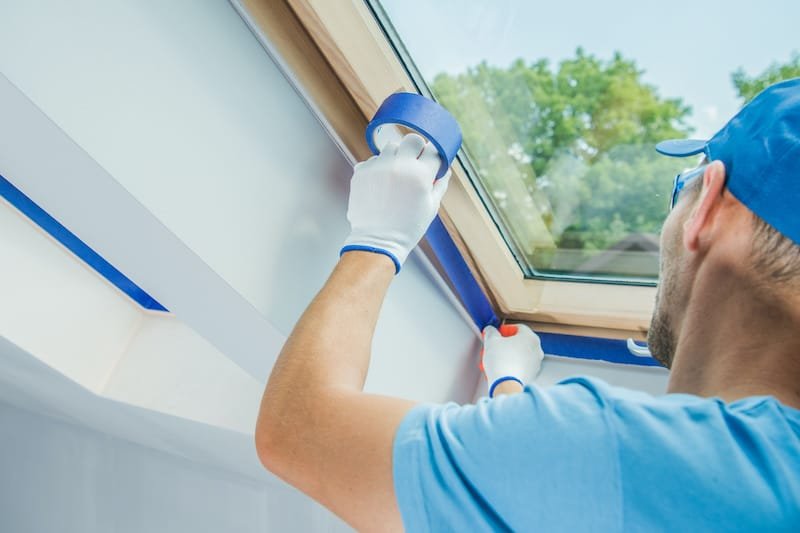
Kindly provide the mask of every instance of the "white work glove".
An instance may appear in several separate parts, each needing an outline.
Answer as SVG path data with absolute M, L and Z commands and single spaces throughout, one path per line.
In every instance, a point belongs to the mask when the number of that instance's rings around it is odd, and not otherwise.
M 491 325 L 483 329 L 483 338 L 484 346 L 482 354 L 482 368 L 486 374 L 489 390 L 490 398 L 496 386 L 504 381 L 513 380 L 524 386 L 533 381 L 538 374 L 544 354 L 542 350 L 539 337 L 527 326 L 523 324 L 501 326 L 503 334 Z
M 380 154 L 356 165 L 351 182 L 349 204 L 347 215 L 352 230 L 339 254 L 354 250 L 370 251 L 386 255 L 394 262 L 397 274 L 411 251 L 423 236 L 436 214 L 449 182 L 450 172 L 433 182 L 442 163 L 435 147 L 413 132 L 404 136 L 399 143 L 388 143 Z

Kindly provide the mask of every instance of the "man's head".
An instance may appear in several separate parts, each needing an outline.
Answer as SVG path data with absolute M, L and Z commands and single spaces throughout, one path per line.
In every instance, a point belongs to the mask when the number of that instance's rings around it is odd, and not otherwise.
M 706 326 L 694 320 L 684 320 L 687 307 L 694 298 L 725 298 L 727 294 L 751 292 L 754 299 L 774 304 L 775 310 L 784 307 L 787 313 L 800 311 L 792 308 L 800 293 L 800 78 L 773 85 L 757 96 L 709 141 L 684 140 L 659 143 L 657 150 L 666 155 L 681 157 L 699 154 L 706 154 L 699 171 L 683 175 L 690 178 L 676 180 L 684 186 L 674 198 L 674 206 L 664 225 L 661 244 L 661 276 L 655 310 L 648 336 L 649 347 L 655 358 L 667 366 L 671 366 L 680 336 L 693 328 L 701 329 Z

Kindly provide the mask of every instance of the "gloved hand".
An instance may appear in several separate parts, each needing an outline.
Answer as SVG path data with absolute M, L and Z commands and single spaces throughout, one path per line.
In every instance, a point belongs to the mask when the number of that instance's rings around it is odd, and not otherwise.
M 539 372 L 542 360 L 544 355 L 539 337 L 527 326 L 523 324 L 501 326 L 505 335 L 492 326 L 487 326 L 483 331 L 484 348 L 482 354 L 482 367 L 488 380 L 489 394 L 491 398 L 496 386 L 504 381 L 511 380 L 517 381 L 523 386 L 533 381 Z
M 433 220 L 449 182 L 450 172 L 434 182 L 435 176 L 440 167 L 441 161 L 436 148 L 418 135 L 412 133 L 404 136 L 399 143 L 388 143 L 380 154 L 356 165 L 352 176 L 347 217 L 352 229 L 339 254 L 354 250 L 362 250 L 385 254 L 394 262 L 397 274 L 410 252 L 417 244 Z

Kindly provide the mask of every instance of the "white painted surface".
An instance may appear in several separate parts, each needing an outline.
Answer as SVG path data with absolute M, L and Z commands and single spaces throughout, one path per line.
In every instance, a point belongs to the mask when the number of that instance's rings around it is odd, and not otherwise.
M 264 386 L 229 360 L 204 339 L 174 317 L 163 317 L 151 314 L 144 317 L 124 356 L 119 361 L 102 392 L 106 397 L 149 409 L 249 435 L 253 434 L 256 417 Z
M 225 531 L 252 532 L 268 531 L 267 489 L 237 476 L 98 433 L 0 404 L 0 468 L 4 474 L 0 487 L 0 530 L 11 532 L 57 532 L 71 533 L 102 532 L 172 532 L 176 531 L 219 532 Z
M 137 406 L 247 434 L 252 433 L 263 384 L 245 372 L 191 329 L 171 315 L 145 311 L 88 267 L 5 201 L 0 198 L 0 296 L 0 334 L 78 384 L 98 394 Z
M 118 289 L 107 283 L 74 256 L 62 248 L 0 197 L 0 335 L 6 336 L 70 378 L 95 391 L 100 390 L 138 328 L 142 313 L 139 307 L 120 297 Z
M 55 0 L 19 3 L 3 11 L 0 24 L 0 67 L 6 76 L 109 173 L 286 335 L 319 284 L 331 269 L 348 228 L 342 212 L 351 168 L 230 6 L 224 1 L 82 1 L 82 8 Z
M 109 399 L 91 392 L 50 367 L 9 340 L 0 337 L 0 401 L 71 423 L 80 425 L 111 436 L 209 465 L 260 481 L 273 479 L 259 464 L 250 435 L 137 406 Z
M 0 128 L 0 173 L 93 249 L 172 311 L 179 318 L 207 339 L 228 357 L 258 379 L 264 380 L 285 338 L 259 312 L 162 224 L 84 151 L 59 129 L 14 86 L 0 74 L 0 112 L 5 127 Z
M 263 382 L 284 337 L 330 273 L 347 232 L 346 211 L 349 165 L 322 127 L 234 11 L 226 2 L 89 1 L 68 5 L 54 0 L 0 5 L 0 71 L 76 143 L 71 149 L 39 120 L 18 101 L 6 112 L 29 137 L 20 141 L 20 130 L 2 140 L 14 147 L 13 154 L 0 154 L 0 172 L 34 198 L 225 354 Z M 416 258 L 412 257 L 389 295 L 375 341 L 375 354 L 367 388 L 427 401 L 469 400 L 477 380 L 477 339 L 470 326 L 445 298 Z M 63 156 L 58 167 L 73 169 L 57 184 L 54 167 L 35 160 L 40 151 Z M 242 302 L 226 292 L 233 289 Z
M 257 462 L 251 436 L 113 401 L 85 390 L 8 341 L 0 337 L 0 472 L 0 531 L 27 532 L 63 531 L 69 533 L 147 531 L 348 531 L 345 525 L 328 511 L 264 471 Z

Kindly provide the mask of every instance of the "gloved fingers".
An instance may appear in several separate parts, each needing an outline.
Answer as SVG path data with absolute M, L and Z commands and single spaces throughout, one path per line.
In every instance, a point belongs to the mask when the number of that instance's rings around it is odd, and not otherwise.
M 488 346 L 491 342 L 501 337 L 499 331 L 493 325 L 487 325 L 483 330 L 482 334 L 484 347 Z
M 397 154 L 400 145 L 396 142 L 390 140 L 381 150 L 380 155 L 393 156 Z
M 422 153 L 425 147 L 426 142 L 424 138 L 418 134 L 414 133 L 409 133 L 404 136 L 400 142 L 396 151 L 396 155 L 399 157 L 418 158 Z
M 354 171 L 365 166 L 369 163 L 375 161 L 378 157 L 378 155 L 372 155 L 372 156 L 365 160 L 357 163 L 353 166 Z
M 524 338 L 526 342 L 532 343 L 539 347 L 541 346 L 541 342 L 539 337 L 530 327 L 525 324 L 518 324 L 517 337 Z
M 433 187 L 433 198 L 436 203 L 440 204 L 443 197 L 446 192 L 449 182 L 451 175 L 451 171 L 448 169 L 447 173 L 442 177 L 435 181 Z
M 499 335 L 499 332 L 495 326 L 491 325 L 488 325 L 483 328 L 482 335 L 484 339 L 486 339 L 494 336 Z
M 438 173 L 442 163 L 442 159 L 439 155 L 437 148 L 432 144 L 434 143 L 427 142 L 418 158 L 418 160 L 428 168 L 434 176 Z

